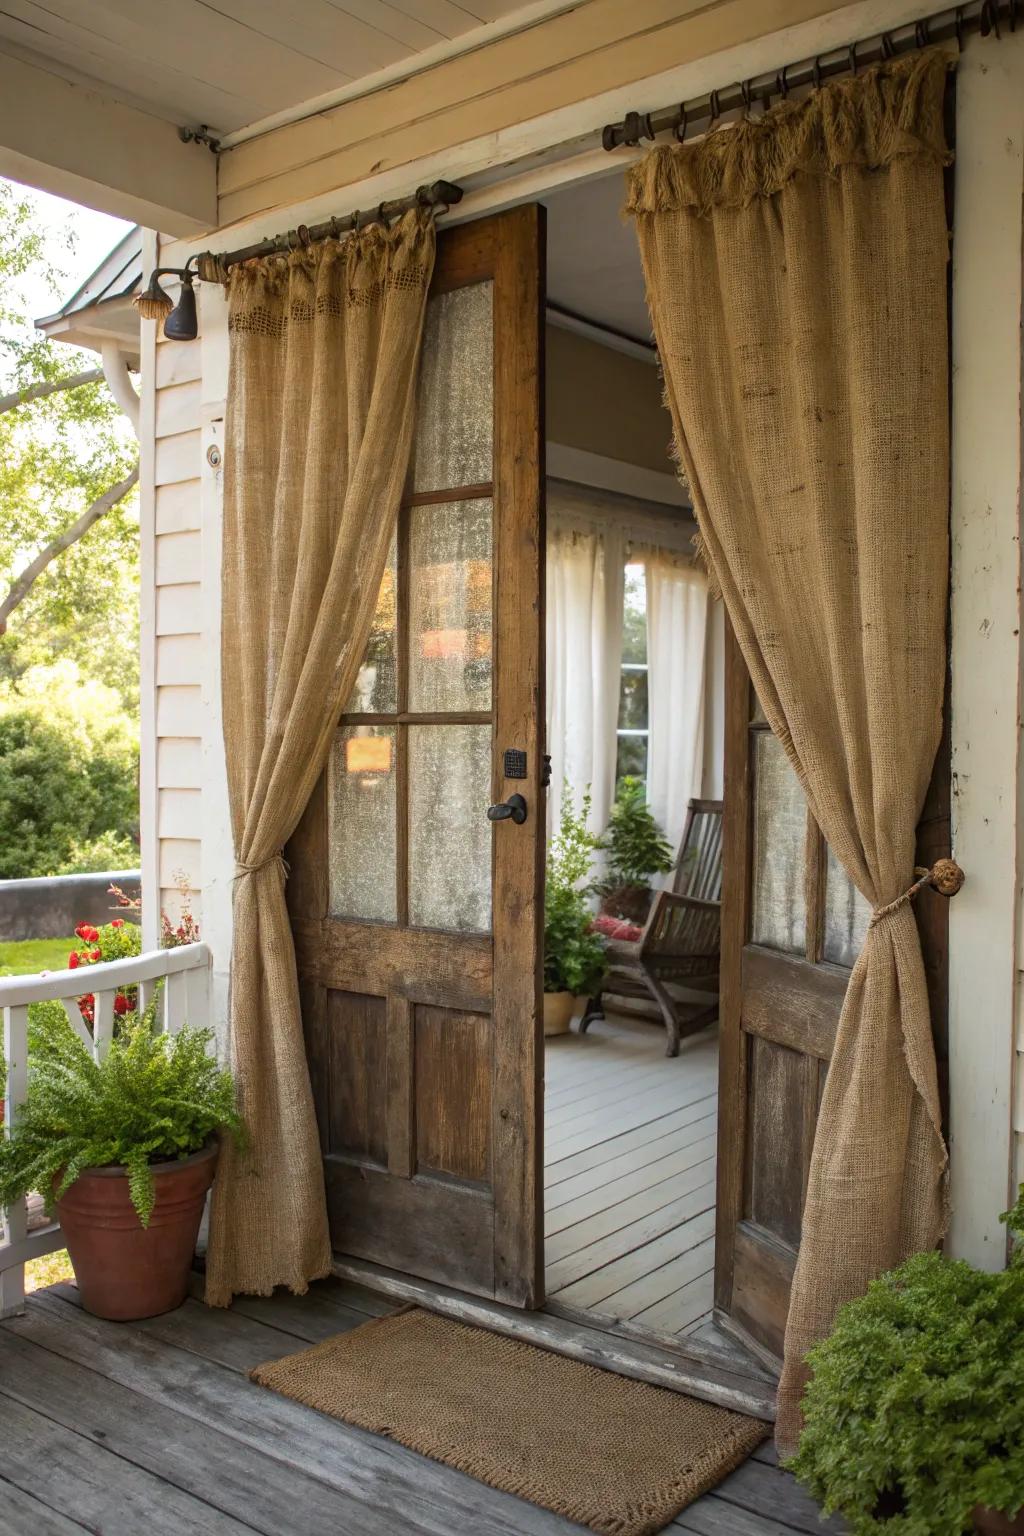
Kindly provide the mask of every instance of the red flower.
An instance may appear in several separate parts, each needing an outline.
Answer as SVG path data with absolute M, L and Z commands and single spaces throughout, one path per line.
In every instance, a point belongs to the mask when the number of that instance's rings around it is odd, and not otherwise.
M 83 930 L 86 925 L 81 923 L 74 928 L 74 935 L 80 938 L 84 937 Z
M 124 926 L 124 920 L 120 918 L 115 918 L 111 920 L 111 926 L 115 928 L 119 928 Z
M 86 942 L 93 943 L 99 938 L 98 929 L 89 925 L 84 924 L 74 931 Z
M 80 961 L 80 957 L 76 951 L 72 951 L 69 955 L 67 965 L 68 969 L 75 969 L 79 967 Z
M 94 994 L 86 994 L 80 999 L 80 1003 L 82 1006 L 92 1010 L 95 1002 L 95 998 Z
M 102 950 L 98 947 L 91 950 L 91 958 L 94 962 L 102 960 Z
M 114 1004 L 114 1011 L 116 1015 L 122 1015 L 132 1010 L 126 994 L 118 993 L 115 997 Z

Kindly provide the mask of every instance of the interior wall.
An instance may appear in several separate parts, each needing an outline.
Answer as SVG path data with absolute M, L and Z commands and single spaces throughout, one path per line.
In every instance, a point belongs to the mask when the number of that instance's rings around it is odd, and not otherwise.
M 546 429 L 548 440 L 573 448 L 674 476 L 675 470 L 670 453 L 672 421 L 664 405 L 659 371 L 655 363 L 636 358 L 555 324 L 548 324 L 546 335 Z

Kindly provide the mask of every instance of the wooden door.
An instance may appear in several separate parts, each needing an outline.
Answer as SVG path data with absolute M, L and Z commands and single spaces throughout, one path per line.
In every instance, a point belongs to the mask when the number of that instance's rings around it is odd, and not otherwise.
M 719 1135 L 715 1295 L 716 1315 L 771 1364 L 780 1361 L 818 1110 L 849 975 L 866 933 L 870 910 L 827 846 L 807 808 L 797 777 L 758 707 L 740 648 L 726 623 L 726 714 L 721 981 Z M 915 907 L 925 958 L 941 1076 L 945 1040 L 947 903 L 926 891 Z M 918 839 L 918 861 L 929 865 L 949 851 L 949 739 L 940 748 Z
M 296 941 L 308 1055 L 322 1143 L 334 1251 L 517 1305 L 538 1305 L 542 1298 L 542 1028 L 540 1017 L 544 828 L 541 778 L 543 743 L 543 442 L 542 433 L 543 209 L 528 206 L 441 234 L 422 349 L 416 438 L 407 489 L 363 667 L 339 724 L 328 768 L 290 847 L 289 899 Z M 517 793 L 526 799 L 526 820 L 488 820 L 488 809 Z

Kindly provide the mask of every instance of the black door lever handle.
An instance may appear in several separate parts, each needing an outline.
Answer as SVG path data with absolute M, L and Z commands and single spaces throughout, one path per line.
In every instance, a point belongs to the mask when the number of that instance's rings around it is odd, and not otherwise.
M 515 793 L 509 797 L 507 801 L 492 805 L 487 809 L 487 816 L 490 821 L 494 822 L 511 819 L 517 824 L 523 824 L 527 818 L 527 802 L 521 794 Z

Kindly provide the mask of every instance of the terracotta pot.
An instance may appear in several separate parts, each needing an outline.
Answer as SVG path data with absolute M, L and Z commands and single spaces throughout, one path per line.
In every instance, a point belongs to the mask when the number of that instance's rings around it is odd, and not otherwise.
M 544 1032 L 545 1037 L 567 1033 L 577 1004 L 575 996 L 569 990 L 555 993 L 544 992 L 543 1003 Z
M 118 1165 L 84 1171 L 55 1205 L 85 1310 L 104 1319 L 128 1321 L 159 1315 L 177 1308 L 186 1298 L 190 1271 L 206 1196 L 215 1174 L 219 1144 L 216 1140 L 188 1158 L 154 1164 L 156 1199 L 148 1227 L 143 1228 L 130 1199 L 127 1171 Z
M 976 1505 L 972 1515 L 975 1531 L 986 1536 L 1015 1536 L 1015 1533 L 1024 1533 L 1024 1506 L 1012 1518 L 1001 1513 Z

